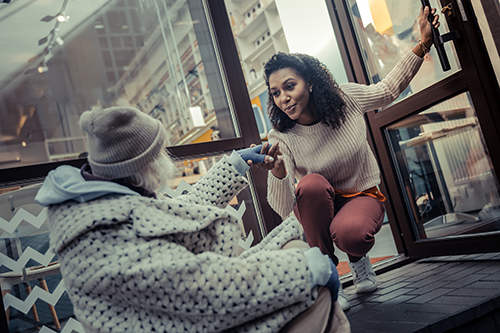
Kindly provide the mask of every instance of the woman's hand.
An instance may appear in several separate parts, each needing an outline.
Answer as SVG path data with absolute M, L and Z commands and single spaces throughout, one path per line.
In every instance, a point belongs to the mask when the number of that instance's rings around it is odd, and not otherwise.
M 421 7 L 420 14 L 418 21 L 420 29 L 421 41 L 429 50 L 433 43 L 433 36 L 432 32 L 431 25 L 428 20 L 429 12 L 434 16 L 435 14 L 432 24 L 436 29 L 439 28 L 440 24 L 439 19 L 439 15 L 435 15 L 436 10 L 435 8 L 430 9 L 426 6 L 425 8 Z
M 262 145 L 260 154 L 266 154 L 266 158 L 263 163 L 257 163 L 255 164 L 250 161 L 247 162 L 251 166 L 255 165 L 263 170 L 271 170 L 274 176 L 281 179 L 286 176 L 286 170 L 284 162 L 282 157 L 282 153 L 279 148 L 279 143 L 277 142 L 271 145 L 267 142 Z M 254 144 L 250 145 L 251 148 L 257 146 Z
M 271 145 L 267 142 L 263 144 L 260 151 L 260 154 L 265 154 L 267 158 L 261 163 L 253 163 L 252 161 L 248 161 L 248 164 L 251 166 L 255 165 L 264 170 L 269 170 L 273 168 L 274 163 L 277 159 L 278 155 L 281 155 L 281 152 L 279 150 L 279 144 Z M 256 145 L 251 143 L 250 148 L 256 147 Z
M 241 149 L 236 151 L 241 157 L 249 166 L 266 164 L 274 162 L 274 158 L 267 153 L 267 147 L 265 150 L 263 145 L 258 145 L 253 144 L 248 148 Z
M 278 156 L 274 163 L 274 165 L 271 171 L 276 178 L 281 179 L 285 178 L 287 173 L 285 166 L 284 160 L 283 160 L 282 156 Z

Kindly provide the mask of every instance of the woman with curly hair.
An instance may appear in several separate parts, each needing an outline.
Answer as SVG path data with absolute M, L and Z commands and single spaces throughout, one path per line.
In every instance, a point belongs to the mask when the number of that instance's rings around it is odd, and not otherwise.
M 433 43 L 431 25 L 427 19 L 430 11 L 434 14 L 436 9 L 421 9 L 419 20 L 421 39 L 414 48 L 406 53 L 384 80 L 376 84 L 366 85 L 351 83 L 338 85 L 325 65 L 315 58 L 305 54 L 276 53 L 264 66 L 264 76 L 269 95 L 268 108 L 273 129 L 269 134 L 270 149 L 266 142 L 262 150 L 275 157 L 275 162 L 263 166 L 270 171 L 268 178 L 268 201 L 275 211 L 284 218 L 293 211 L 303 226 L 309 245 L 318 247 L 337 264 L 333 243 L 348 255 L 350 267 L 357 292 L 362 293 L 376 290 L 378 282 L 367 253 L 373 247 L 375 240 L 374 236 L 381 228 L 385 211 L 383 203 L 386 199 L 377 189 L 380 179 L 380 172 L 375 158 L 369 146 L 364 118 L 365 112 L 386 106 L 393 102 L 408 85 L 422 64 L 423 58 Z M 339 302 L 344 310 L 349 308 L 348 300 L 340 288 Z M 439 27 L 438 16 L 434 17 L 432 26 Z M 295 188 L 296 178 L 299 182 Z

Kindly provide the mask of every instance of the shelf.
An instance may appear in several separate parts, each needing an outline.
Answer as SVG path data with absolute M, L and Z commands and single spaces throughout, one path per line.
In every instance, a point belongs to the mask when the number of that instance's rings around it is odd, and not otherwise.
M 243 29 L 237 36 L 236 34 L 236 38 L 244 38 L 248 36 L 257 28 L 261 26 L 261 25 L 265 20 L 265 15 L 263 10 L 254 20 L 244 28 Z
M 200 97 L 195 100 L 196 101 L 191 102 L 191 105 L 196 106 L 198 105 L 201 100 L 205 98 L 206 95 L 209 95 L 209 91 L 208 91 L 204 93 L 200 96 Z
M 267 50 L 271 47 L 273 46 L 272 38 L 268 38 L 266 41 L 248 55 L 245 57 L 243 57 L 243 61 L 247 61 L 248 59 L 251 63 L 252 62 Z
M 262 76 L 260 77 L 250 84 L 248 85 L 248 89 L 250 96 L 253 96 L 253 93 L 260 88 L 260 87 L 265 86 L 265 82 Z M 257 95 L 259 95 L 258 93 Z

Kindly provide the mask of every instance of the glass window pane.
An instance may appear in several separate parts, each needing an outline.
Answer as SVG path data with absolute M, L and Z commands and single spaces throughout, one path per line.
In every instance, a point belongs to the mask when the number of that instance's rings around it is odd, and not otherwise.
M 416 45 L 420 37 L 420 33 L 417 20 L 420 12 L 421 2 L 417 0 L 350 0 L 348 2 L 359 44 L 362 49 L 362 54 L 372 84 L 380 81 L 391 71 L 402 56 Z M 445 49 L 452 69 L 443 73 L 435 47 L 431 47 L 431 52 L 425 55 L 423 65 L 406 90 L 401 94 L 396 102 L 431 85 L 461 69 L 452 41 L 445 44 Z M 438 31 L 442 34 L 449 32 L 445 19 L 440 18 L 441 25 Z M 437 9 L 439 15 L 442 6 L 435 0 L 430 0 L 431 6 Z
M 199 179 L 205 175 L 208 170 L 225 155 L 214 155 L 212 156 L 196 159 L 175 160 L 175 163 L 178 170 L 177 176 L 169 185 L 159 189 L 159 192 L 174 198 L 181 194 L 185 191 L 189 192 L 190 186 L 196 183 Z M 261 230 L 265 230 L 259 224 L 255 207 L 252 201 L 251 189 L 249 185 L 241 192 L 229 202 L 230 209 L 234 214 L 234 210 L 238 211 L 237 215 L 242 216 L 240 220 L 241 226 L 245 236 L 249 237 L 251 231 L 252 237 L 256 240 L 260 240 L 263 236 Z M 228 151 L 226 155 L 231 155 Z
M 490 4 L 484 9 L 481 0 L 472 0 L 471 2 L 484 42 L 488 51 L 488 55 L 494 70 L 498 83 L 500 83 L 500 29 L 498 29 L 498 18 L 500 14 L 500 2 Z
M 217 53 L 218 47 L 212 39 L 211 22 L 205 15 L 203 0 L 165 1 L 161 0 L 121 1 L 114 0 L 72 1 L 48 0 L 41 2 L 34 1 L 24 4 L 15 1 L 2 8 L 1 31 L 11 31 L 1 35 L 1 45 L 10 45 L 0 49 L 0 169 L 77 158 L 86 148 L 85 136 L 77 123 L 81 114 L 95 106 L 131 105 L 162 121 L 168 133 L 168 145 L 187 144 L 211 140 L 211 134 L 217 130 L 221 139 L 236 138 L 240 132 L 233 123 L 234 118 L 224 82 L 225 78 Z M 64 14 L 60 22 L 56 16 L 59 12 Z
M 267 134 L 272 128 L 267 112 L 268 95 L 263 76 L 263 67 L 272 55 L 278 52 L 295 52 L 306 53 L 316 57 L 327 66 L 339 84 L 347 82 L 347 78 L 326 4 L 324 0 L 309 0 L 305 7 L 303 0 L 260 0 L 244 1 L 224 0 L 231 25 L 235 42 L 239 52 L 242 69 L 247 83 L 248 90 L 261 139 L 266 140 Z
M 397 175 L 417 239 L 424 239 L 448 236 L 448 237 L 494 231 L 498 231 L 500 212 L 499 183 L 487 150 L 479 123 L 469 93 L 463 93 L 386 128 L 385 132 L 392 151 L 392 157 L 397 171 Z

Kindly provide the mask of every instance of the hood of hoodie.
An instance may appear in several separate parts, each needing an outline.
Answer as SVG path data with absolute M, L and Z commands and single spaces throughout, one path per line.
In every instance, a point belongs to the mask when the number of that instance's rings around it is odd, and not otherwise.
M 111 194 L 131 195 L 140 196 L 140 194 L 132 190 L 127 187 L 113 182 L 96 180 L 90 181 L 86 181 L 82 175 L 80 169 L 67 165 L 63 165 L 49 172 L 42 186 L 35 197 L 35 201 L 39 204 L 45 207 L 52 205 L 61 203 L 70 200 L 76 201 L 81 203 L 90 201 L 103 196 Z

